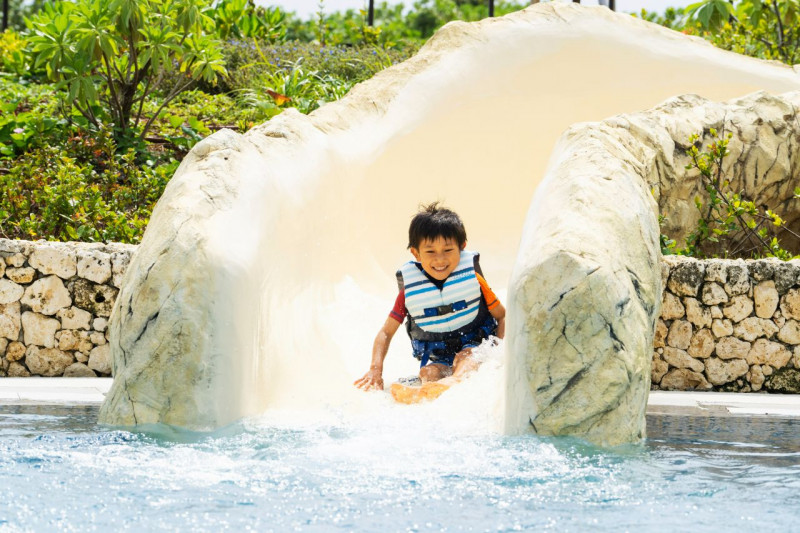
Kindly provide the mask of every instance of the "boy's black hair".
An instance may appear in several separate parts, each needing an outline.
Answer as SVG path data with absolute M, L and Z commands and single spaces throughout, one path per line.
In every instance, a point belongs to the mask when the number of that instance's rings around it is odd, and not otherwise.
M 467 237 L 465 227 L 458 214 L 447 208 L 440 206 L 438 202 L 434 202 L 428 205 L 422 205 L 419 212 L 413 218 L 409 227 L 409 248 L 418 248 L 423 241 L 428 240 L 433 241 L 440 237 L 455 240 L 460 248 L 466 243 Z

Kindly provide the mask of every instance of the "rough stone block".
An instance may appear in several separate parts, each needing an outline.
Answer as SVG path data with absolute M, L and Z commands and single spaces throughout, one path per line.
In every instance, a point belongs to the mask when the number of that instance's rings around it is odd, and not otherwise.
M 21 303 L 30 307 L 32 311 L 46 315 L 54 315 L 60 310 L 69 307 L 72 303 L 70 295 L 59 276 L 51 275 L 46 277 L 41 278 L 27 287 L 21 300 Z
M 111 254 L 112 268 L 112 285 L 117 288 L 121 287 L 124 274 L 130 261 L 131 254 L 128 252 L 116 252 Z
M 720 338 L 732 335 L 734 330 L 732 322 L 728 319 L 716 319 L 712 321 L 712 326 L 711 330 L 715 337 Z
M 778 333 L 778 339 L 785 343 L 795 345 L 800 344 L 800 322 L 793 320 L 787 320 Z
M 780 308 L 782 316 L 789 319 L 800 320 L 800 290 L 796 289 L 791 289 L 781 299 Z
M 800 393 L 800 370 L 789 368 L 783 368 L 778 370 L 765 381 L 765 389 L 773 393 L 792 394 L 796 394 Z
M 738 295 L 733 297 L 723 309 L 724 316 L 736 323 L 751 315 L 753 308 L 753 301 L 745 295 Z
M 40 348 L 36 346 L 29 346 L 26 353 L 25 360 L 26 365 L 32 374 L 50 377 L 63 375 L 66 368 L 74 362 L 72 355 L 54 348 Z
M 776 289 L 782 296 L 797 283 L 798 271 L 793 265 L 787 262 L 779 262 L 774 265 L 774 270 L 773 279 L 775 283 Z
M 77 275 L 98 284 L 103 284 L 110 280 L 112 275 L 112 262 L 111 255 L 106 253 L 95 250 L 81 250 L 77 252 Z
M 748 317 L 734 326 L 734 336 L 747 341 L 751 342 L 760 337 L 771 338 L 779 329 L 772 320 L 764 319 L 756 317 Z
M 22 314 L 21 320 L 24 338 L 24 343 L 28 346 L 34 345 L 49 348 L 55 347 L 55 333 L 60 327 L 59 321 L 50 317 L 29 311 Z
M 17 268 L 21 267 L 25 264 L 26 260 L 26 256 L 21 253 L 14 253 L 14 254 L 5 258 L 5 261 L 8 266 Z
M 695 298 L 688 297 L 684 299 L 684 304 L 686 311 L 686 318 L 697 328 L 707 328 L 711 326 L 712 322 L 712 316 L 709 308 L 704 306 Z
M 691 340 L 692 332 L 692 324 L 685 320 L 675 320 L 671 324 L 667 338 L 667 344 L 672 347 L 684 350 L 688 348 Z
M 741 359 L 737 359 L 723 360 L 716 357 L 712 357 L 705 360 L 705 375 L 710 383 L 717 386 L 724 385 L 733 381 L 745 375 L 749 371 L 749 366 L 745 360 Z
M 16 341 L 19 337 L 21 327 L 20 302 L 14 302 L 7 304 L 0 304 L 0 336 L 9 340 Z
M 751 386 L 753 391 L 757 391 L 761 390 L 765 380 L 765 376 L 760 365 L 753 365 L 750 370 L 746 377 Z
M 90 321 L 92 317 L 91 313 L 77 307 L 73 306 L 67 309 L 60 310 L 56 315 L 60 320 L 63 329 L 79 329 L 88 330 L 90 327 Z
M 20 363 L 15 361 L 10 363 L 7 373 L 7 377 L 29 377 L 32 375 L 25 366 Z
M 35 271 L 32 267 L 14 268 L 8 267 L 5 272 L 6 277 L 12 281 L 19 284 L 26 284 L 32 282 L 35 276 Z
M 679 298 L 669 292 L 665 291 L 663 295 L 661 311 L 661 318 L 664 320 L 671 320 L 684 317 L 685 309 Z
M 724 285 L 724 289 L 729 296 L 733 296 L 747 294 L 751 287 L 747 265 L 744 261 L 739 260 L 731 264 L 730 262 L 727 267 L 727 280 Z
M 768 341 L 764 339 L 758 339 L 753 344 L 746 357 L 747 363 L 751 365 L 756 364 L 762 365 L 768 364 L 776 368 L 782 368 L 791 360 L 792 354 L 786 347 L 779 343 Z
M 697 296 L 704 279 L 705 272 L 705 268 L 704 264 L 698 261 L 687 260 L 679 263 L 675 267 L 671 269 L 668 285 L 669 290 L 674 294 L 680 296 Z
M 701 299 L 704 304 L 710 306 L 728 302 L 729 298 L 722 286 L 713 282 L 703 284 Z
M 677 368 L 671 370 L 664 375 L 660 382 L 660 388 L 667 390 L 709 390 L 711 386 L 702 374 L 685 368 Z
M 755 308 L 755 313 L 757 317 L 764 318 L 771 318 L 776 311 L 780 300 L 774 281 L 770 280 L 768 281 L 763 281 L 755 286 L 753 293 Z
M 701 329 L 694 334 L 691 341 L 688 351 L 688 354 L 693 357 L 703 359 L 710 357 L 714 351 L 715 347 L 715 341 L 714 337 L 709 329 Z
M 20 285 L 8 279 L 0 279 L 0 305 L 8 304 L 19 301 L 24 293 L 24 288 Z
M 45 275 L 55 275 L 63 279 L 69 279 L 77 274 L 77 264 L 74 252 L 63 246 L 37 246 L 30 256 L 28 261 L 31 266 L 40 272 Z
M 56 333 L 56 337 L 58 348 L 63 351 L 72 351 L 77 349 L 81 339 L 77 331 L 73 330 L 63 330 Z
M 686 351 L 679 349 L 670 347 L 666 347 L 664 350 L 663 357 L 666 362 L 673 367 L 680 368 L 687 368 L 696 372 L 702 372 L 704 368 L 703 363 L 691 357 Z
M 22 359 L 25 355 L 26 350 L 25 345 L 17 341 L 13 341 L 15 342 L 10 342 L 6 350 L 5 358 L 11 361 L 18 361 Z
M 733 337 L 723 337 L 716 343 L 716 354 L 718 358 L 727 360 L 728 359 L 745 359 L 751 348 L 751 343 L 737 339 Z
M 89 336 L 89 340 L 95 345 L 101 345 L 106 344 L 106 338 L 102 332 L 92 331 Z
M 655 353 L 654 356 L 651 368 L 651 382 L 655 384 L 659 384 L 662 378 L 667 372 L 669 369 L 669 365 L 660 357 Z
M 704 279 L 708 282 L 713 282 L 721 284 L 725 284 L 727 280 L 727 262 L 719 259 L 711 259 L 706 262 L 706 266 Z
M 773 276 L 774 264 L 772 260 L 760 260 L 752 262 L 749 266 L 749 273 L 756 282 L 761 282 L 767 280 L 771 280 Z
M 101 285 L 93 283 L 87 280 L 78 279 L 70 285 L 73 296 L 75 305 L 96 315 L 102 317 L 109 317 L 118 293 L 118 289 L 105 285 Z
M 80 362 L 77 362 L 72 364 L 66 368 L 63 374 L 64 377 L 96 377 L 97 375 L 89 367 L 84 364 Z
M 101 374 L 111 374 L 111 367 L 110 348 L 108 344 L 104 344 L 91 350 L 88 361 L 88 367 L 93 370 Z

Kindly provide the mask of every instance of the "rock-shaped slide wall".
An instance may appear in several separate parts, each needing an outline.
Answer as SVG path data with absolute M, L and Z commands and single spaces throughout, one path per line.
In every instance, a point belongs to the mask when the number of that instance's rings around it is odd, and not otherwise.
M 651 355 L 652 299 L 658 288 L 653 246 L 655 211 L 644 184 L 634 182 L 636 159 L 607 163 L 628 175 L 591 195 L 573 196 L 550 175 L 547 187 L 536 194 L 516 268 L 515 262 L 526 213 L 560 134 L 574 123 L 648 108 L 676 94 L 696 93 L 719 101 L 762 89 L 778 93 L 800 88 L 800 79 L 792 69 L 723 52 L 703 42 L 605 9 L 550 2 L 498 19 L 447 25 L 413 58 L 354 88 L 348 96 L 307 116 L 288 111 L 243 136 L 224 130 L 201 142 L 187 156 L 156 207 L 145 237 L 129 268 L 110 323 L 115 383 L 101 411 L 101 421 L 112 424 L 168 423 L 191 428 L 217 427 L 276 405 L 320 406 L 352 393 L 349 383 L 366 369 L 372 337 L 392 300 L 394 270 L 406 257 L 405 227 L 420 202 L 441 199 L 460 212 L 467 224 L 471 248 L 481 250 L 486 278 L 502 292 L 514 266 L 516 288 L 532 275 L 524 261 L 557 266 L 562 284 L 545 290 L 562 290 L 575 275 L 595 268 L 580 260 L 549 261 L 526 251 L 539 232 L 558 233 L 562 215 L 539 207 L 561 203 L 563 213 L 597 211 L 575 235 L 593 255 L 611 254 L 607 269 L 588 276 L 595 290 L 584 290 L 585 307 L 606 318 L 607 293 L 617 302 L 639 282 L 639 294 L 619 310 L 632 324 L 596 328 L 605 341 L 574 347 L 582 359 L 606 357 L 594 349 L 616 350 L 624 343 L 632 383 L 631 413 L 642 412 L 647 379 L 638 377 Z M 536 409 L 524 400 L 532 395 L 519 387 L 543 355 L 533 340 L 526 348 L 521 331 L 540 310 L 524 309 L 512 291 L 512 355 L 507 366 L 512 378 L 505 416 L 508 431 L 527 429 Z M 593 437 L 599 442 L 629 441 L 642 433 L 641 421 L 635 417 L 623 438 Z M 630 234 L 608 236 L 618 217 L 628 217 Z M 593 181 L 599 174 L 585 166 L 570 179 Z M 631 156 L 624 144 L 596 157 Z M 552 168 L 570 169 L 570 161 L 557 155 Z M 404 352 L 400 340 L 392 348 Z
M 762 205 L 780 206 L 788 218 L 796 219 L 799 203 L 792 193 L 800 173 L 800 123 L 797 116 L 800 91 L 777 97 L 761 92 L 724 103 L 711 102 L 694 95 L 676 97 L 649 111 L 573 126 L 563 135 L 529 213 L 510 290 L 509 355 L 509 405 L 516 405 L 531 390 L 533 407 L 514 409 L 516 428 L 529 423 L 538 433 L 580 435 L 596 443 L 611 444 L 634 441 L 644 436 L 646 399 L 650 386 L 650 353 L 661 302 L 662 288 L 657 212 L 668 213 L 676 219 L 703 187 L 696 170 L 686 170 L 691 133 L 705 133 L 705 144 L 712 142 L 708 130 L 734 133 L 728 146 L 731 153 L 724 168 L 735 189 Z M 698 217 L 691 211 L 683 222 L 690 226 Z

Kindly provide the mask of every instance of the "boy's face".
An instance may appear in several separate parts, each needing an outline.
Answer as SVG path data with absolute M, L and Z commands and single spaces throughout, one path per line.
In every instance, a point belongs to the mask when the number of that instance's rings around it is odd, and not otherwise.
M 444 280 L 454 271 L 458 264 L 460 259 L 460 253 L 466 245 L 459 246 L 456 240 L 439 237 L 433 240 L 423 240 L 420 244 L 419 248 L 412 247 L 410 250 L 416 260 L 420 262 L 425 272 L 436 280 Z

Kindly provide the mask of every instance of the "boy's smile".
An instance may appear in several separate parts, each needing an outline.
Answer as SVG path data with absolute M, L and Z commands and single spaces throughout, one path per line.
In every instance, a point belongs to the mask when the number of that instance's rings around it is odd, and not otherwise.
M 446 239 L 442 237 L 438 237 L 434 240 L 423 240 L 418 248 L 411 247 L 411 252 L 417 261 L 420 262 L 423 269 L 428 275 L 438 280 L 445 280 L 455 269 L 459 263 L 460 259 L 460 253 L 466 245 L 466 243 L 459 247 L 458 242 L 453 239 Z

